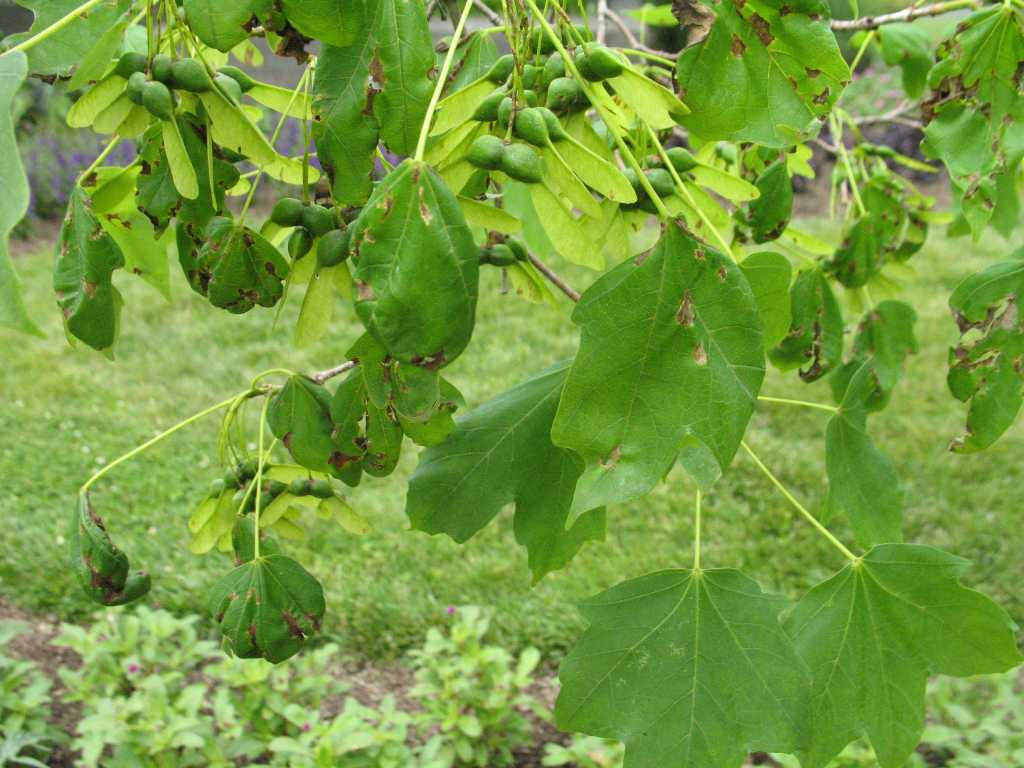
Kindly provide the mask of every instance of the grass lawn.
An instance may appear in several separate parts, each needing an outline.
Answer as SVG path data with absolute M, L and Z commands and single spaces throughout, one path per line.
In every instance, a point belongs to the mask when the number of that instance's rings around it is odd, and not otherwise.
M 22 607 L 79 619 L 91 610 L 73 580 L 62 541 L 77 488 L 95 469 L 180 419 L 243 388 L 253 375 L 272 366 L 311 371 L 339 362 L 358 332 L 352 313 L 343 310 L 330 338 L 309 351 L 291 349 L 291 328 L 298 303 L 294 296 L 279 331 L 271 330 L 272 314 L 264 311 L 236 318 L 212 308 L 189 291 L 178 274 L 171 305 L 138 281 L 119 275 L 126 302 L 118 362 L 66 345 L 49 288 L 50 255 L 42 254 L 18 260 L 30 311 L 48 330 L 45 341 L 0 331 L 0 436 L 0 475 L 4 480 L 0 512 L 0 593 Z M 572 604 L 627 577 L 690 562 L 692 487 L 678 469 L 648 498 L 610 510 L 607 543 L 589 545 L 568 569 L 531 588 L 524 552 L 514 543 L 509 512 L 467 546 L 409 531 L 403 512 L 405 484 L 415 465 L 415 450 L 408 446 L 398 473 L 388 480 L 367 482 L 351 494 L 351 503 L 373 522 L 374 532 L 359 539 L 326 524 L 311 541 L 294 547 L 295 554 L 326 584 L 331 632 L 349 651 L 371 657 L 388 657 L 416 642 L 450 603 L 495 606 L 497 639 L 511 646 L 533 645 L 555 654 L 570 645 L 583 624 Z M 999 239 L 945 241 L 938 232 L 912 263 L 920 278 L 906 294 L 920 314 L 918 330 L 922 345 L 888 411 L 870 424 L 877 441 L 891 453 L 905 481 L 907 538 L 950 550 L 974 561 L 969 580 L 1003 603 L 1019 622 L 1024 620 L 1021 507 L 1024 500 L 1024 427 L 1018 426 L 985 455 L 961 456 L 946 452 L 947 441 L 961 431 L 965 410 L 945 389 L 946 351 L 957 335 L 945 304 L 951 289 L 964 275 L 1008 256 L 1012 249 Z M 211 419 L 120 468 L 95 488 L 94 501 L 134 565 L 154 572 L 154 587 L 148 601 L 178 611 L 203 611 L 207 588 L 231 566 L 222 554 L 196 558 L 188 552 L 187 516 L 220 469 L 216 464 L 216 419 Z M 769 588 L 794 596 L 842 565 L 841 558 L 794 513 L 744 456 L 739 456 L 732 471 L 707 498 L 703 562 L 709 567 L 740 567 Z M 480 321 L 471 349 L 448 372 L 472 406 L 572 352 L 576 342 L 567 300 L 561 310 L 533 307 L 499 292 L 499 279 L 491 269 L 483 282 Z M 748 440 L 812 511 L 825 499 L 823 436 L 827 413 L 765 404 L 755 417 Z M 827 384 L 807 386 L 773 371 L 764 393 L 829 401 Z M 565 269 L 582 286 L 587 276 Z

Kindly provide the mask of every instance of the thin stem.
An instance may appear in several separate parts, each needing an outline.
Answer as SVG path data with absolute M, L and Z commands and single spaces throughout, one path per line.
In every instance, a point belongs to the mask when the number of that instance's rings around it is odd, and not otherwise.
M 288 369 L 278 368 L 263 371 L 252 380 L 250 387 L 254 390 L 258 387 L 259 383 L 265 378 L 274 375 L 283 375 L 289 377 L 289 378 L 296 375 L 294 372 Z
M 574 302 L 580 301 L 581 294 L 574 289 L 562 278 L 558 275 L 547 265 L 534 255 L 531 252 L 528 256 L 530 263 L 548 279 L 555 286 Z
M 860 195 L 859 186 L 855 177 L 849 155 L 844 143 L 843 135 L 838 122 L 835 117 L 834 113 L 829 115 L 829 120 L 837 150 L 846 171 L 848 180 L 851 188 L 856 207 L 862 216 L 866 214 L 866 208 Z
M 87 178 L 102 165 L 121 141 L 121 137 L 115 134 L 107 146 L 91 164 L 88 168 L 86 168 L 76 181 L 76 186 L 80 187 Z
M 663 201 L 654 189 L 639 163 L 623 138 L 593 85 L 580 75 L 572 57 L 568 53 L 559 36 L 544 16 L 536 4 L 535 0 L 524 0 L 536 19 L 544 29 L 550 40 L 563 59 L 567 71 L 575 79 L 590 102 L 595 108 L 615 142 L 617 147 L 625 160 L 636 173 L 642 186 L 661 217 L 667 219 L 671 216 Z M 603 89 L 600 94 L 607 97 Z
M 840 411 L 837 407 L 826 404 L 793 399 L 764 396 L 759 396 L 758 400 L 763 402 L 795 406 L 821 410 L 827 411 L 833 413 Z
M 702 493 L 699 488 L 696 492 L 695 501 L 694 523 L 695 527 L 694 540 L 694 552 L 693 571 L 701 571 L 701 552 L 702 502 Z
M 835 547 L 846 557 L 855 563 L 859 558 L 840 541 L 798 501 L 744 441 L 740 444 L 758 467 L 792 505 Z
M 310 378 L 319 384 L 323 384 L 329 380 L 354 369 L 358 365 L 358 361 L 348 361 L 334 367 L 312 375 Z
M 684 197 L 689 206 L 694 210 L 701 221 L 709 230 L 727 255 L 735 262 L 735 258 L 730 246 L 702 209 L 693 198 L 677 170 L 669 158 L 663 145 L 650 125 L 644 122 L 647 131 L 664 165 L 672 177 L 678 189 Z
M 235 401 L 237 396 L 232 396 L 231 398 L 208 408 L 184 420 L 105 466 L 96 473 L 81 487 L 80 492 L 85 493 L 100 479 L 121 464 L 138 455 L 184 428 L 200 420 L 205 417 L 231 405 Z
M 977 0 L 951 0 L 926 6 L 915 6 L 891 13 L 874 16 L 869 16 L 853 20 L 833 20 L 830 24 L 832 31 L 848 31 L 872 29 L 891 23 L 908 22 L 918 18 L 939 15 L 965 8 L 976 8 L 978 4 Z
M 644 49 L 622 48 L 617 48 L 617 50 L 625 54 L 640 57 L 663 64 L 670 68 L 674 68 L 676 62 L 668 58 L 661 54 Z
M 474 0 L 467 0 L 453 35 L 452 41 L 444 61 L 422 124 L 414 158 L 415 162 L 422 162 L 425 151 L 430 128 L 436 108 L 439 102 L 467 21 L 474 4 Z
M 851 74 L 854 73 L 867 50 L 870 44 L 874 39 L 877 34 L 873 29 L 865 37 L 849 66 Z
M 78 18 L 106 1 L 104 0 L 89 0 L 82 5 L 75 9 L 45 29 L 14 47 L 7 52 L 26 51 L 59 32 Z
M 255 480 L 256 486 L 256 505 L 254 515 L 254 560 L 260 560 L 260 530 L 261 510 L 262 480 L 266 457 L 264 453 L 264 443 L 268 410 L 271 398 L 267 398 L 264 402 L 260 417 L 258 441 L 258 462 Z

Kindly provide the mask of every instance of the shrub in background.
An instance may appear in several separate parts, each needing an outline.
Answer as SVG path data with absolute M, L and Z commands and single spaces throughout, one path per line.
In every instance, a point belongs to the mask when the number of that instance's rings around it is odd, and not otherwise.
M 476 606 L 448 609 L 453 621 L 448 634 L 431 628 L 422 648 L 410 654 L 416 673 L 416 684 L 410 693 L 423 710 L 416 718 L 421 732 L 427 739 L 423 754 L 424 768 L 446 768 L 450 766 L 507 766 L 513 764 L 513 750 L 531 741 L 532 727 L 526 713 L 545 718 L 551 717 L 537 699 L 528 693 L 540 655 L 536 649 L 528 648 L 516 659 L 504 648 L 483 643 L 490 624 L 490 614 Z
M 20 622 L 0 622 L 0 766 L 46 766 L 40 760 L 44 759 L 58 738 L 56 731 L 49 725 L 52 684 L 33 662 L 10 658 L 3 652 L 12 640 L 28 631 L 28 625 Z

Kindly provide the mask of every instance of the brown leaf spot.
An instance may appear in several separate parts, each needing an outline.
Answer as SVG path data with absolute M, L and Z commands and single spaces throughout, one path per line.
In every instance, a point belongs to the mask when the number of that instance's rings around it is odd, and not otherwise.
M 732 37 L 730 48 L 731 52 L 735 57 L 740 58 L 743 56 L 746 50 L 746 45 L 739 36 L 734 34 Z
M 769 23 L 763 17 L 754 12 L 750 19 L 750 23 L 762 44 L 767 47 L 773 43 L 775 38 L 770 31 Z
M 607 457 L 600 462 L 602 467 L 607 470 L 612 471 L 615 469 L 621 457 L 621 446 L 616 446 Z
M 683 299 L 676 314 L 676 321 L 685 328 L 689 328 L 693 326 L 695 321 L 695 310 L 691 292 L 687 290 L 684 295 Z
M 682 26 L 686 28 L 686 48 L 702 43 L 708 36 L 716 17 L 714 11 L 706 5 L 696 0 L 673 0 L 672 7 L 673 14 Z
M 708 363 L 708 355 L 703 343 L 699 343 L 694 347 L 693 354 L 694 360 L 698 366 L 703 367 Z
M 431 224 L 433 216 L 425 199 L 425 192 L 424 187 L 420 186 L 419 189 L 419 203 L 420 215 L 422 219 L 427 226 Z
M 372 286 L 370 284 L 360 281 L 356 282 L 358 301 L 369 301 L 375 299 L 375 293 Z

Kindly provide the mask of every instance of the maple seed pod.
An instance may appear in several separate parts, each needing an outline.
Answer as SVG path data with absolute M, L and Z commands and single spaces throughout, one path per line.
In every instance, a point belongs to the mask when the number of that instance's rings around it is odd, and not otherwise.
M 532 90 L 525 90 L 523 93 L 523 100 L 528 107 L 537 107 L 540 103 L 538 94 Z
M 565 76 L 565 66 L 564 61 L 560 53 L 554 52 L 546 61 L 542 71 L 541 83 L 547 89 L 553 81 L 557 79 Z
M 228 487 L 224 478 L 218 478 L 211 482 L 209 492 L 209 496 L 213 498 L 220 496 Z
M 212 79 L 221 92 L 230 100 L 236 103 L 241 101 L 243 94 L 242 89 L 238 82 L 231 77 L 223 74 L 219 73 Z
M 290 482 L 287 492 L 294 496 L 305 496 L 309 495 L 310 489 L 313 481 L 311 479 L 297 478 Z
M 523 262 L 527 262 L 529 258 L 527 249 L 523 243 L 519 240 L 510 238 L 505 243 L 512 251 L 517 261 Z
M 283 197 L 278 200 L 273 209 L 270 218 L 273 223 L 283 227 L 289 227 L 302 226 L 303 222 L 303 212 L 305 207 L 302 201 L 295 198 L 287 197 Z
M 505 150 L 505 144 L 499 137 L 488 134 L 476 138 L 467 152 L 467 160 L 475 167 L 486 170 L 500 170 Z
M 312 481 L 309 494 L 315 498 L 324 499 L 330 498 L 334 496 L 334 489 L 329 481 L 320 479 Z
M 504 129 L 508 127 L 514 111 L 514 100 L 510 97 L 505 97 L 501 102 L 498 109 L 498 117 L 497 121 L 499 126 Z
M 515 119 L 514 130 L 519 137 L 536 146 L 545 147 L 549 144 L 549 137 L 546 123 L 543 115 L 535 108 L 527 108 L 518 113 Z
M 480 103 L 474 113 L 471 119 L 481 122 L 493 122 L 497 121 L 499 108 L 506 95 L 504 91 L 499 90 L 491 94 Z
M 240 487 L 241 481 L 234 469 L 232 469 L 227 471 L 222 479 L 225 485 L 225 489 L 236 489 Z
M 549 138 L 554 142 L 562 141 L 568 138 L 568 135 L 564 129 L 556 114 L 546 107 L 539 107 L 538 110 L 545 122 Z
M 170 56 L 166 54 L 157 54 L 153 59 L 151 67 L 151 75 L 153 80 L 163 83 L 166 85 L 170 85 L 172 81 L 172 60 Z
M 213 83 L 205 66 L 199 61 L 195 59 L 184 59 L 173 62 L 171 70 L 171 82 L 174 88 L 193 93 L 204 93 L 210 91 L 213 87 Z
M 687 173 L 699 164 L 690 151 L 682 147 L 674 147 L 666 151 L 669 160 L 674 168 L 680 173 Z
M 544 167 L 542 158 L 533 147 L 525 143 L 515 143 L 506 147 L 502 159 L 501 170 L 512 179 L 526 183 L 539 183 L 543 177 Z
M 481 263 L 499 267 L 507 267 L 515 264 L 517 260 L 514 252 L 507 244 L 497 244 L 483 251 L 481 255 Z
M 329 232 L 319 240 L 317 251 L 317 262 L 320 268 L 333 267 L 344 262 L 350 256 L 350 232 L 346 230 L 336 230 Z
M 256 86 L 257 82 L 250 77 L 246 72 L 235 66 L 223 66 L 217 72 L 226 76 L 236 81 L 243 93 L 249 92 L 252 88 Z
M 172 120 L 174 117 L 175 105 L 173 96 L 169 88 L 161 82 L 151 81 L 143 85 L 142 92 L 143 106 L 155 117 L 162 120 Z
M 317 204 L 312 204 L 304 208 L 302 215 L 302 225 L 311 232 L 314 237 L 320 237 L 337 228 L 337 219 L 333 210 Z
M 543 67 L 531 64 L 526 64 L 523 69 L 522 80 L 522 84 L 525 89 L 532 89 L 543 82 Z
M 303 227 L 299 227 L 292 232 L 288 239 L 287 248 L 289 256 L 293 263 L 306 256 L 312 249 L 314 238 L 310 231 Z
M 656 168 L 645 171 L 648 180 L 659 197 L 665 197 L 671 195 L 675 192 L 675 183 L 673 178 L 669 172 L 662 168 Z
M 145 55 L 134 51 L 130 51 L 123 54 L 120 58 L 115 68 L 115 73 L 125 79 L 130 79 L 135 73 L 144 73 L 147 67 L 147 59 Z
M 640 195 L 646 194 L 644 192 L 637 173 L 633 168 L 628 167 L 622 170 L 623 175 L 629 182 L 636 192 Z
M 625 66 L 612 51 L 602 45 L 587 46 L 586 58 L 588 69 L 593 76 L 583 75 L 589 79 L 604 80 L 616 77 L 623 73 Z
M 574 65 L 584 79 L 591 81 L 597 81 L 601 79 L 595 73 L 591 65 L 587 46 L 578 46 L 574 54 Z
M 130 100 L 137 106 L 143 106 L 143 90 L 148 81 L 143 72 L 135 72 L 129 78 L 126 92 Z
M 552 81 L 548 88 L 547 97 L 547 107 L 556 111 L 567 110 L 577 102 L 582 97 L 582 91 L 578 83 L 571 78 L 561 77 Z
M 485 76 L 487 80 L 496 83 L 504 83 L 512 73 L 515 61 L 513 54 L 505 54 L 496 61 Z

